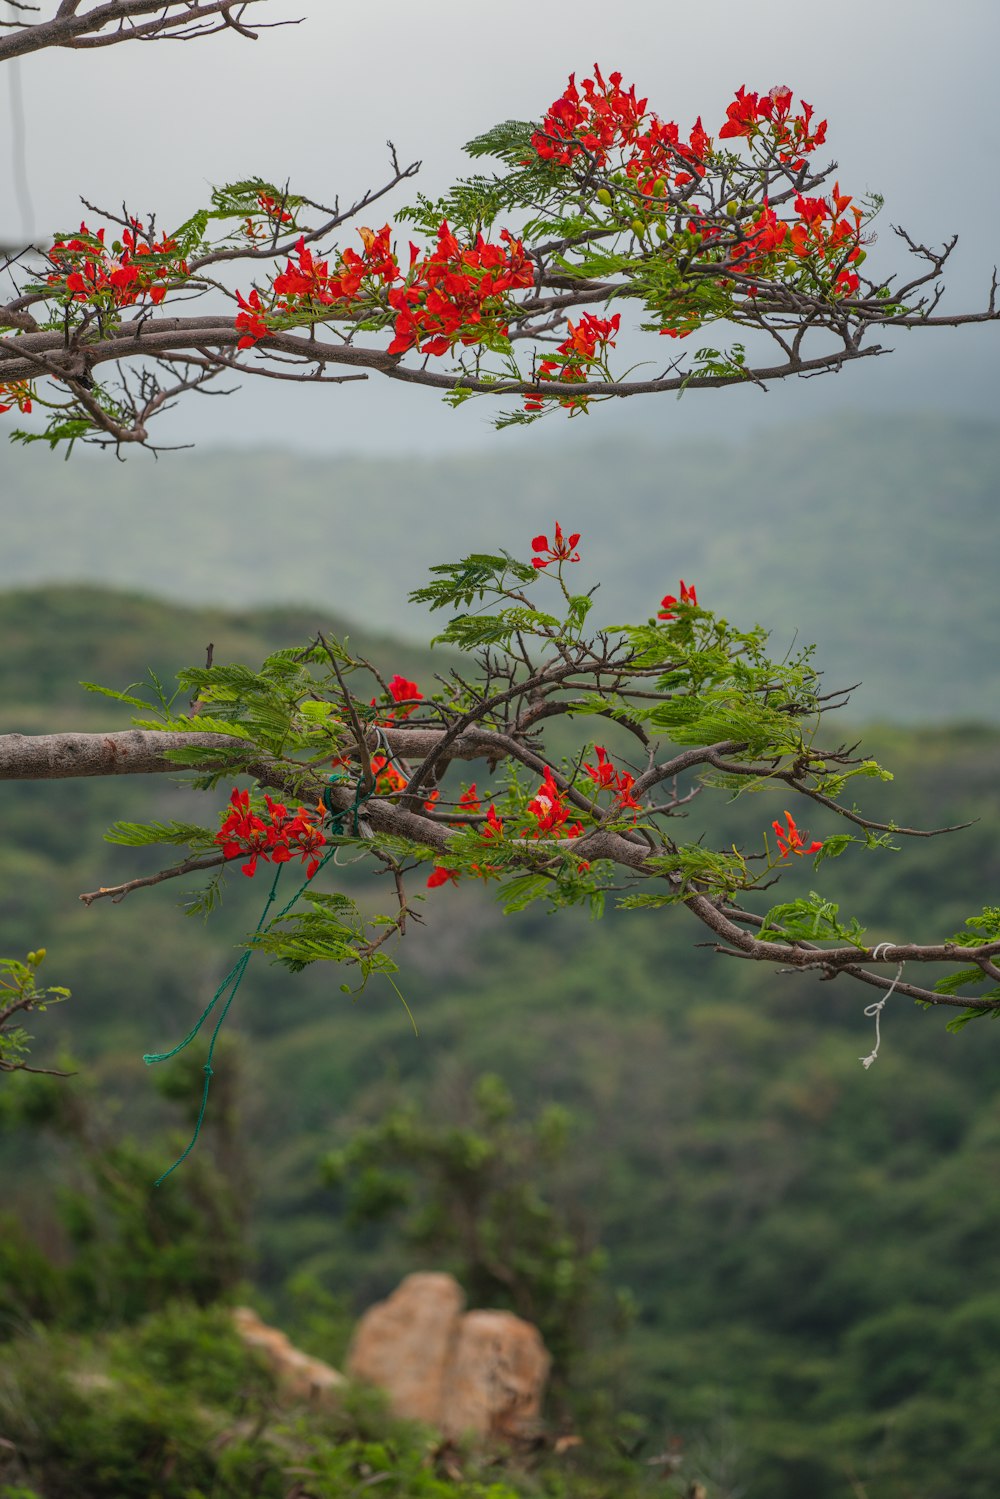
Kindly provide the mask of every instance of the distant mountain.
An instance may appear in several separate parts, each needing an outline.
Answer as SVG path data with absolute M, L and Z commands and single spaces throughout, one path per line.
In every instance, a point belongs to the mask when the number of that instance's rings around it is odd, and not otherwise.
M 65 465 L 36 449 L 0 452 L 0 586 L 58 580 L 97 582 L 218 605 L 306 604 L 355 620 L 367 630 L 427 639 L 429 620 L 405 600 L 434 562 L 500 546 L 526 557 L 532 536 L 559 521 L 583 534 L 579 584 L 603 583 L 597 617 L 607 622 L 651 612 L 682 577 L 697 584 L 701 601 L 732 618 L 768 625 L 779 647 L 816 639 L 831 687 L 864 681 L 852 717 L 903 721 L 1000 720 L 1000 675 L 995 647 L 1000 619 L 994 564 L 1000 548 L 1000 425 L 930 415 L 857 417 L 762 434 L 737 445 L 720 438 L 659 446 L 648 441 L 583 442 L 520 456 L 512 440 L 499 436 L 491 455 L 406 460 L 324 459 L 274 451 L 179 453 L 153 464 L 139 454 L 123 465 L 85 455 Z

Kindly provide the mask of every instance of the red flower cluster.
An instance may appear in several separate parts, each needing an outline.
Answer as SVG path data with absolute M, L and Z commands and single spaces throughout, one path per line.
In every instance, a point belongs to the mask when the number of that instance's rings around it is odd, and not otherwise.
M 290 861 L 296 853 L 307 863 L 307 878 L 311 879 L 319 867 L 320 859 L 315 855 L 325 844 L 323 833 L 310 819 L 315 815 L 300 806 L 291 816 L 283 804 L 274 802 L 269 795 L 265 795 L 270 824 L 250 810 L 250 793 L 234 789 L 231 795 L 231 809 L 215 838 L 227 860 L 249 854 L 249 861 L 242 866 L 243 873 L 251 878 L 255 873 L 259 859 L 279 864 Z
M 533 285 L 534 271 L 520 240 L 516 240 L 505 230 L 501 232 L 501 245 L 487 243 L 480 234 L 473 246 L 461 247 L 445 220 L 439 228 L 437 245 L 430 255 L 421 260 L 417 248 L 411 244 L 410 274 L 407 284 L 390 289 L 388 302 L 397 314 L 389 354 L 399 354 L 415 347 L 421 354 L 444 355 L 459 341 L 468 346 L 479 342 L 486 331 L 506 336 L 508 311 L 507 292 Z
M 791 115 L 793 95 L 791 89 L 779 85 L 766 94 L 748 93 L 742 85 L 727 109 L 727 118 L 719 132 L 719 139 L 742 137 L 752 139 L 765 131 L 769 132 L 778 148 L 779 159 L 797 171 L 803 166 L 805 156 L 824 143 L 826 138 L 827 121 L 823 120 L 812 128 L 813 107 L 802 100 L 802 114 Z
M 557 357 L 544 359 L 539 363 L 536 377 L 538 381 L 559 380 L 570 383 L 583 383 L 588 379 L 592 366 L 605 366 L 607 349 L 615 347 L 615 339 L 620 327 L 621 314 L 615 314 L 611 319 L 603 319 L 585 311 L 576 325 L 567 319 L 568 336 L 557 348 Z M 585 395 L 574 395 L 560 398 L 560 405 L 566 407 L 585 408 L 590 398 Z M 525 411 L 541 411 L 548 396 L 532 395 L 525 400 Z
M 853 295 L 860 285 L 859 276 L 847 267 L 862 258 L 861 236 L 862 212 L 856 205 L 852 207 L 852 197 L 841 193 L 838 181 L 830 198 L 797 196 L 793 202 L 798 219 L 792 223 L 780 220 L 772 208 L 765 203 L 740 244 L 730 252 L 730 264 L 744 272 L 761 268 L 767 257 L 779 252 L 822 262 L 836 272 L 830 289 L 832 294 Z M 844 216 L 849 207 L 851 222 Z
M 185 260 L 176 258 L 177 242 L 164 235 L 158 243 L 150 244 L 131 229 L 124 230 L 121 243 L 116 242 L 110 251 L 104 246 L 104 228 L 93 233 L 82 222 L 78 237 L 54 242 L 47 255 L 52 270 L 47 279 L 48 285 L 60 288 L 72 301 L 106 303 L 117 308 L 131 305 L 147 294 L 155 306 L 163 301 L 170 281 L 185 277 L 189 274 Z
M 682 578 L 680 584 L 680 599 L 670 593 L 661 600 L 661 607 L 656 618 L 664 620 L 672 620 L 678 617 L 673 611 L 679 603 L 697 606 L 698 602 L 695 585 L 687 586 Z
M 537 571 L 549 566 L 551 562 L 578 562 L 580 558 L 579 553 L 574 550 L 579 542 L 581 533 L 572 533 L 568 538 L 564 537 L 559 521 L 555 525 L 553 545 L 549 546 L 547 536 L 543 535 L 536 536 L 531 542 L 534 552 L 548 554 L 544 556 L 533 556 L 532 565 Z
M 323 308 L 337 308 L 341 313 L 357 307 L 367 292 L 377 307 L 387 305 L 395 313 L 394 336 L 387 351 L 396 355 L 415 347 L 421 354 L 442 355 L 457 342 L 473 345 L 489 333 L 507 335 L 508 291 L 533 285 L 534 271 L 521 242 L 503 230 L 500 244 L 487 243 L 480 234 L 473 246 L 461 247 L 445 220 L 439 228 L 436 248 L 425 258 L 411 242 L 409 270 L 405 278 L 390 242 L 389 224 L 378 231 L 359 228 L 365 254 L 347 248 L 332 271 L 328 260 L 318 260 L 300 237 L 295 257 L 273 281 L 273 302 L 267 306 L 256 289 L 245 298 L 237 291 L 239 310 L 235 326 L 243 335 L 237 347 L 249 347 L 273 332 L 276 318 L 323 315 Z
M 600 164 L 604 163 L 613 147 L 634 141 L 646 111 L 647 99 L 637 99 L 634 84 L 627 93 L 621 88 L 622 74 L 617 71 L 611 73 L 606 81 L 595 63 L 593 79 L 585 79 L 581 85 L 582 96 L 576 85 L 575 74 L 570 74 L 566 90 L 551 106 L 545 117 L 542 128 L 532 135 L 532 145 L 540 159 L 566 165 L 585 150 Z
M 19 411 L 26 414 L 32 412 L 32 404 L 33 390 L 29 381 L 19 381 L 15 382 L 0 382 L 0 398 L 5 398 L 0 405 L 0 414 L 7 413 L 15 404 Z
M 584 831 L 582 823 L 569 821 L 571 814 L 565 803 L 566 793 L 556 785 L 551 770 L 547 766 L 541 786 L 527 806 L 527 811 L 535 820 L 535 827 L 526 831 L 521 835 L 539 837 L 545 835 L 555 838 L 565 837 L 572 838 L 580 836 Z
M 345 311 L 358 297 L 366 280 L 390 284 L 401 276 L 399 266 L 390 244 L 390 227 L 386 225 L 378 232 L 362 227 L 358 231 L 364 246 L 364 256 L 347 247 L 332 274 L 327 260 L 317 260 L 302 235 L 296 246 L 296 259 L 287 261 L 285 270 L 273 280 L 275 301 L 267 308 L 255 288 L 246 299 L 237 290 L 236 297 L 241 310 L 234 325 L 245 334 L 239 341 L 238 348 L 250 347 L 273 332 L 267 318 L 314 314 L 321 308 L 337 307 Z
M 822 841 L 814 841 L 806 848 L 803 837 L 790 813 L 786 809 L 785 814 L 787 825 L 784 829 L 778 821 L 774 821 L 772 825 L 778 844 L 781 858 L 787 858 L 791 853 L 800 856 L 814 853 L 823 847 Z
M 550 769 L 546 768 L 541 786 L 527 805 L 526 811 L 531 821 L 517 833 L 518 838 L 577 838 L 585 832 L 582 822 L 570 821 L 571 813 L 566 803 L 567 793 L 559 788 Z M 479 835 L 483 842 L 504 838 L 504 822 L 491 802 Z M 449 882 L 458 884 L 459 871 L 436 864 L 427 880 L 427 888 L 437 888 Z M 480 801 L 474 783 L 459 799 L 458 805 L 464 812 L 477 813 L 480 809 Z M 484 879 L 499 871 L 491 866 L 471 865 L 469 872 Z M 622 779 L 622 789 L 626 797 L 633 782 L 632 777 L 627 776 Z M 578 866 L 581 871 L 590 866 L 584 861 Z M 636 805 L 632 800 L 623 801 L 623 805 Z
M 609 759 L 605 748 L 595 744 L 596 766 L 585 761 L 583 768 L 594 782 L 595 792 L 610 790 L 614 792 L 622 809 L 626 808 L 640 810 L 640 805 L 635 799 L 632 792 L 636 779 L 628 772 L 619 772 Z
M 578 90 L 573 73 L 562 96 L 551 105 L 540 130 L 532 135 L 532 145 L 539 159 L 566 166 L 585 153 L 591 163 L 604 167 L 612 151 L 621 150 L 623 168 L 644 194 L 651 195 L 660 181 L 682 185 L 705 173 L 705 160 L 713 144 L 698 118 L 687 143 L 682 143 L 678 126 L 647 111 L 647 98 L 637 98 L 634 84 L 625 92 L 620 71 L 610 73 L 606 81 L 596 63 L 593 78 L 584 79 Z

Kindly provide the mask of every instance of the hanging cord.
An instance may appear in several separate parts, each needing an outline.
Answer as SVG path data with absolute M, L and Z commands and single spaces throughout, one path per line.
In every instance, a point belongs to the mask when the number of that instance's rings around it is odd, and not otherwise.
M 11 162 L 15 195 L 20 213 L 23 242 L 25 246 L 29 245 L 34 234 L 33 208 L 26 162 L 26 134 L 24 106 L 19 59 L 14 58 L 7 61 L 5 74 L 9 81 Z
M 212 1062 L 216 1041 L 254 952 L 253 947 L 248 947 L 229 971 L 200 1017 L 182 1041 L 169 1052 L 143 1055 L 144 1064 L 149 1065 L 173 1059 L 193 1041 L 218 1004 L 229 991 L 212 1032 L 206 1061 L 203 1067 L 204 1083 L 199 1111 L 191 1139 L 181 1155 L 153 1184 L 158 1187 L 191 1153 L 199 1137 L 206 1110 L 213 1069 Z M 351 817 L 353 836 L 360 836 L 360 807 L 374 794 L 375 786 L 365 793 L 360 777 L 356 785 L 353 803 L 343 809 L 336 808 L 332 801 L 333 786 L 347 777 L 341 772 L 329 776 L 330 785 L 324 788 L 322 799 L 328 815 L 331 836 L 344 836 L 344 822 Z M 294 906 L 311 882 L 338 850 L 333 844 L 325 854 L 312 876 L 307 878 L 273 920 L 280 921 Z M 284 866 L 278 865 L 264 907 L 254 932 L 255 936 L 261 931 L 268 913 L 276 898 L 278 885 Z
M 900 962 L 896 975 L 888 989 L 880 1000 L 866 1007 L 863 1014 L 868 1018 L 874 1018 L 875 1022 L 876 1038 L 874 1050 L 867 1056 L 859 1059 L 867 1071 L 876 1060 L 880 1046 L 880 1018 L 881 1012 L 902 976 L 904 963 Z M 889 943 L 881 943 L 872 950 L 873 958 L 878 961 L 880 951 L 884 953 L 895 944 Z

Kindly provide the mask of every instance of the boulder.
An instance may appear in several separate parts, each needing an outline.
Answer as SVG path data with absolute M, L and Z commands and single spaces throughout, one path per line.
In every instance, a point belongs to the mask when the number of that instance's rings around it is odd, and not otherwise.
M 438 1273 L 417 1273 L 406 1276 L 390 1297 L 368 1309 L 359 1320 L 347 1358 L 348 1375 L 382 1388 L 388 1394 L 390 1407 L 396 1415 L 440 1426 L 445 1380 L 451 1365 L 464 1305 L 464 1292 L 452 1276 Z
M 409 1275 L 386 1301 L 374 1305 L 360 1318 L 346 1363 L 349 1375 L 384 1389 L 394 1414 L 436 1426 L 448 1437 L 467 1435 L 510 1439 L 528 1434 L 538 1419 L 551 1361 L 537 1328 L 509 1312 L 481 1310 L 464 1313 L 464 1296 L 458 1283 L 449 1275 L 424 1273 Z
M 275 1376 L 280 1390 L 291 1398 L 321 1404 L 330 1403 L 336 1390 L 346 1383 L 345 1377 L 331 1366 L 296 1349 L 284 1333 L 263 1323 L 255 1311 L 246 1307 L 237 1307 L 232 1310 L 233 1322 L 240 1337 L 246 1346 L 261 1354 Z
M 445 1388 L 440 1424 L 447 1434 L 457 1436 L 468 1432 L 509 1439 L 528 1435 L 539 1420 L 542 1401 L 552 1361 L 536 1326 L 506 1311 L 477 1310 L 468 1312 L 461 1320 L 460 1330 Z

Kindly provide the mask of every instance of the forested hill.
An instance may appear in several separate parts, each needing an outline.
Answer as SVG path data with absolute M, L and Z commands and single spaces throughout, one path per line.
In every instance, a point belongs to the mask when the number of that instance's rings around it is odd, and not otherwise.
M 529 1486 L 529 1492 L 586 1499 L 691 1493 L 665 1482 L 655 1456 L 680 1441 L 712 1495 L 767 1499 L 994 1499 L 999 1490 L 996 1244 L 1000 1230 L 1000 1029 L 987 1021 L 950 1036 L 944 1020 L 895 995 L 884 1010 L 878 1065 L 861 1067 L 875 1040 L 865 992 L 720 958 L 699 948 L 683 912 L 613 912 L 601 923 L 529 910 L 505 921 L 488 886 L 427 891 L 414 882 L 427 923 L 405 938 L 399 983 L 420 1035 L 390 986 L 375 979 L 361 998 L 340 992 L 345 974 L 320 964 L 296 976 L 257 960 L 227 1018 L 204 1134 L 197 1151 L 156 1193 L 149 1184 L 187 1142 L 200 1095 L 204 1045 L 192 1046 L 165 1074 L 142 1066 L 142 1053 L 175 1045 L 202 1010 L 265 899 L 261 883 L 235 876 L 209 923 L 181 916 L 179 881 L 85 909 L 77 894 L 151 868 L 146 852 L 101 843 L 112 819 L 212 818 L 226 792 L 204 798 L 160 776 L 0 786 L 0 955 L 45 945 L 47 981 L 72 985 L 72 1002 L 32 1021 L 41 1066 L 57 1060 L 56 1036 L 73 1047 L 79 1076 L 54 1085 L 71 1128 L 44 1134 L 32 1079 L 8 1079 L 0 1096 L 0 1365 L 35 1370 L 55 1346 L 68 1359 L 51 1253 L 72 1286 L 94 1287 L 71 1329 L 134 1321 L 144 1352 L 144 1426 L 129 1403 L 106 1401 L 88 1429 L 104 1460 L 112 1416 L 137 1470 L 166 1416 L 147 1311 L 168 1316 L 157 1335 L 176 1351 L 179 1321 L 169 1296 L 210 1299 L 230 1183 L 240 1189 L 252 1287 L 239 1290 L 324 1357 L 339 1360 L 350 1318 L 413 1268 L 450 1268 L 451 1259 L 417 1257 L 392 1208 L 404 1189 L 391 1173 L 361 1182 L 386 1224 L 356 1221 L 320 1165 L 357 1132 L 401 1108 L 446 1129 L 463 1120 L 475 1078 L 498 1074 L 526 1118 L 555 1103 L 569 1111 L 568 1149 L 554 1164 L 540 1151 L 532 1184 L 609 1253 L 608 1281 L 634 1296 L 637 1321 L 624 1347 L 599 1322 L 582 1391 L 645 1418 L 625 1429 L 635 1482 Z M 873 941 L 949 935 L 994 895 L 1000 878 L 998 730 L 935 727 L 866 735 L 864 746 L 897 774 L 877 789 L 881 811 L 904 825 L 973 824 L 951 838 L 906 841 L 899 854 L 860 851 L 799 876 L 869 925 Z M 89 589 L 0 595 L 0 696 L 5 728 L 113 723 L 117 706 L 79 693 L 81 677 L 124 686 L 150 664 L 165 674 L 215 641 L 218 655 L 249 661 L 331 619 L 312 610 L 226 615 Z M 80 1384 L 58 1398 L 37 1373 L 28 1403 L 0 1379 L 0 1430 L 16 1416 L 61 1474 L 85 1446 Z M 768 791 L 719 808 L 716 825 L 693 804 L 684 835 L 754 840 L 784 801 Z M 118 1482 L 40 1488 L 46 1494 L 244 1495 L 253 1487 Z M 422 678 L 427 657 L 375 641 L 385 667 Z M 354 884 L 371 911 L 384 909 L 385 893 Z M 139 1217 L 114 1216 L 106 1204 L 128 1198 Z M 331 869 L 330 882 L 358 882 L 358 868 Z
M 64 465 L 39 449 L 0 451 L 0 587 L 55 580 L 99 582 L 222 606 L 302 603 L 414 641 L 428 637 L 428 620 L 405 601 L 434 562 L 500 546 L 525 557 L 532 536 L 558 520 L 583 534 L 579 583 L 603 582 L 597 618 L 609 622 L 653 610 L 682 577 L 697 584 L 702 602 L 735 620 L 765 623 L 781 646 L 816 640 L 831 687 L 863 680 L 855 716 L 915 722 L 1000 719 L 1000 676 L 995 645 L 1000 626 L 994 563 L 1000 549 L 1000 426 L 922 415 L 836 418 L 822 425 L 767 431 L 737 446 L 727 441 L 601 443 L 599 422 L 522 457 L 515 434 L 501 435 L 485 455 L 432 459 L 317 458 L 272 451 L 175 453 L 155 464 L 139 453 L 124 464 L 85 454 Z

